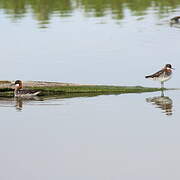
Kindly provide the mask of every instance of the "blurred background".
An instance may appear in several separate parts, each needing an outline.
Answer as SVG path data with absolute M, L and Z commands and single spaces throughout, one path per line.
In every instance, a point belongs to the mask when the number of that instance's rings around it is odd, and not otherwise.
M 161 68 L 167 63 L 171 63 L 176 69 L 175 74 L 177 76 L 167 83 L 169 87 L 179 87 L 177 77 L 180 76 L 180 70 L 178 72 L 180 55 L 179 50 L 180 45 L 179 36 L 180 29 L 176 26 L 170 27 L 169 19 L 180 14 L 180 0 L 132 0 L 34 0 L 0 0 L 0 24 L 1 30 L 0 37 L 1 41 L 0 46 L 1 51 L 0 56 L 1 66 L 0 77 L 4 80 L 12 80 L 16 79 L 56 81 L 91 84 L 139 85 L 148 86 L 159 86 L 159 84 L 144 79 L 145 75 L 153 73 Z

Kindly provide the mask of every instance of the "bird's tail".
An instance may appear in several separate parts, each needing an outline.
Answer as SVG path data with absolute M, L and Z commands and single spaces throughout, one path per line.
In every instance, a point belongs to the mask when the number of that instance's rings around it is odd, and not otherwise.
M 38 91 L 33 94 L 35 96 L 41 93 L 39 92 L 41 91 Z

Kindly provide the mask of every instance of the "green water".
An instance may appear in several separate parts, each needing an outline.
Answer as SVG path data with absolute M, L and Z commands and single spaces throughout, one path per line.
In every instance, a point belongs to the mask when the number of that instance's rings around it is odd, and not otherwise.
M 180 1 L 178 0 L 149 0 L 143 1 L 145 0 L 19 0 L 15 1 L 11 0 L 0 0 L 0 9 L 3 9 L 4 13 L 10 15 L 11 20 L 17 20 L 23 18 L 27 13 L 32 12 L 34 18 L 41 24 L 46 24 L 50 23 L 51 19 L 54 14 L 60 18 L 71 16 L 74 11 L 81 9 L 82 13 L 87 17 L 101 17 L 106 16 L 110 14 L 111 17 L 116 20 L 122 20 L 125 15 L 124 9 L 127 8 L 133 15 L 137 16 L 141 16 L 147 14 L 148 9 L 155 9 L 158 16 L 163 16 L 163 14 L 171 13 L 176 8 L 180 7 Z

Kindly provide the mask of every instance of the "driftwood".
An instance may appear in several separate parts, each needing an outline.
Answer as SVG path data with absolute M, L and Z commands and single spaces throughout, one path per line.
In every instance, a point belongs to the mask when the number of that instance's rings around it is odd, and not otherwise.
M 91 85 L 85 85 L 72 83 L 68 83 L 54 82 L 38 81 L 24 81 L 23 83 L 23 87 L 33 87 L 31 88 L 36 87 L 58 87 L 67 86 L 65 87 L 72 86 L 93 86 Z M 12 88 L 15 81 L 9 81 L 3 80 L 5 81 L 0 81 L 0 88 Z

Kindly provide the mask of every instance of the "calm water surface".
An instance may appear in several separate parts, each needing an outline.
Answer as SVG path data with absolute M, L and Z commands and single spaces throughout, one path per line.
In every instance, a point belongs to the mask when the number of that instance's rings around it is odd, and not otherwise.
M 168 84 L 169 87 L 179 87 L 177 77 L 180 76 L 180 65 L 179 61 L 180 57 L 179 48 L 180 47 L 179 34 L 180 29 L 176 27 L 170 27 L 169 23 L 169 19 L 175 15 L 179 15 L 180 7 L 180 0 L 175 1 L 153 0 L 130 1 L 126 0 L 122 1 L 118 0 L 108 1 L 96 0 L 86 1 L 78 0 L 66 1 L 62 0 L 30 1 L 21 0 L 16 3 L 9 0 L 4 1 L 0 0 L 0 4 L 1 32 L 0 36 L 1 40 L 0 49 L 1 49 L 0 58 L 2 67 L 0 73 L 1 79 L 45 80 L 54 81 L 103 84 L 132 85 L 157 86 L 160 84 L 143 79 L 147 73 L 151 73 L 159 69 L 166 63 L 172 63 L 176 69 L 175 76 Z M 41 28 L 42 26 L 47 28 Z
M 180 123 L 179 119 L 180 91 L 166 91 L 162 97 L 161 92 L 151 93 L 87 97 L 40 99 L 27 101 L 14 99 L 0 98 L 0 111 L 1 115 L 0 126 L 0 167 L 1 171 L 0 176 L 2 180 L 40 180 L 54 180 L 58 179 L 69 180 L 75 179 L 80 180 L 120 180 L 145 180 L 170 180 L 168 179 L 179 180 L 180 148 Z M 1 38 L 0 47 L 1 51 L 0 55 L 1 67 L 0 75 L 1 79 L 14 80 L 14 79 L 55 81 L 100 84 L 159 86 L 158 83 L 145 80 L 144 76 L 157 70 L 167 63 L 171 63 L 176 68 L 173 79 L 166 83 L 166 87 L 179 87 L 180 67 L 180 57 L 179 24 L 170 28 L 169 19 L 176 15 L 180 15 L 180 0 L 145 0 L 135 0 L 131 1 L 125 0 L 93 0 L 89 1 L 77 0 L 58 0 L 34 1 L 30 0 L 6 1 L 0 0 Z
M 179 140 L 180 138 L 179 128 L 180 124 L 179 118 L 180 114 L 178 110 L 180 107 L 179 103 L 180 97 L 178 92 L 169 91 L 165 93 L 165 97 L 171 99 L 164 104 L 167 108 L 157 108 L 157 105 L 147 102 L 147 98 L 159 98 L 160 92 L 154 93 L 134 94 L 111 96 L 103 96 L 66 99 L 60 99 L 40 101 L 24 101 L 22 111 L 17 110 L 13 101 L 9 102 L 1 101 L 1 105 L 0 109 L 2 117 L 0 121 L 0 141 L 1 143 L 0 156 L 1 161 L 0 166 L 2 179 L 70 179 L 103 179 L 143 179 L 180 179 L 179 167 L 180 155 L 179 156 L 180 146 Z M 158 104 L 162 107 L 164 103 Z

